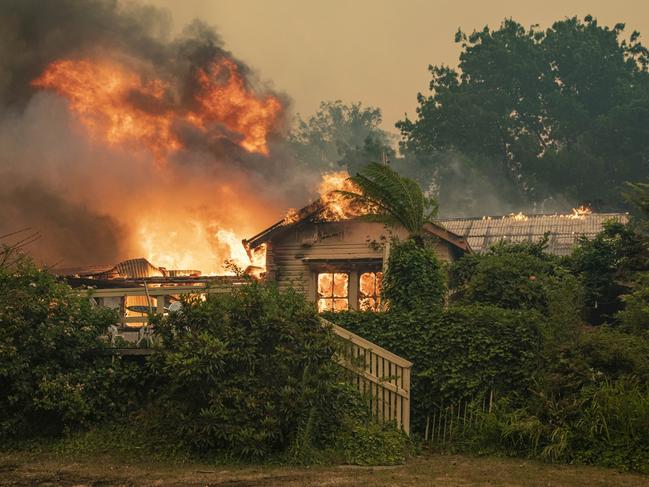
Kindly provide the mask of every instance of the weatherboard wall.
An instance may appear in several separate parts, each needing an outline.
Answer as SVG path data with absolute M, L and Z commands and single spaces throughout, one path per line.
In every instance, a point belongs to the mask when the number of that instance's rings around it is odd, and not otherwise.
M 388 229 L 380 223 L 353 220 L 337 222 L 324 222 L 320 223 L 304 222 L 276 237 L 269 243 L 267 253 L 267 267 L 269 278 L 276 280 L 281 289 L 292 287 L 304 292 L 311 299 L 315 299 L 315 273 L 313 269 L 313 262 L 331 262 L 342 266 L 344 261 L 355 262 L 367 260 L 375 261 L 384 259 L 386 243 L 394 236 L 403 239 L 407 237 L 405 231 Z M 438 257 L 443 260 L 452 260 L 452 253 L 448 243 L 439 241 L 435 244 Z

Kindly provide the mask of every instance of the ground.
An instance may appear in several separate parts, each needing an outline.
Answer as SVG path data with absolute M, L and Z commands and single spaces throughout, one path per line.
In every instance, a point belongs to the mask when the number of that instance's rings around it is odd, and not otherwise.
M 106 457 L 97 457 L 80 459 L 58 458 L 50 454 L 0 453 L 0 486 L 180 486 L 230 486 L 235 487 L 262 486 L 266 487 L 329 486 L 393 486 L 397 487 L 424 486 L 590 486 L 649 486 L 649 477 L 593 467 L 550 465 L 526 460 L 452 455 L 424 455 L 410 460 L 404 465 L 393 467 L 278 467 L 258 466 L 224 467 L 211 465 L 187 464 L 183 465 L 126 463 Z

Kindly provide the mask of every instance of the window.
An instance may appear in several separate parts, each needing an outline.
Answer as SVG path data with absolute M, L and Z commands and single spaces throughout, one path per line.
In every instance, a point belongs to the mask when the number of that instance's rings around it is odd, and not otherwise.
M 349 274 L 336 272 L 332 273 L 318 273 L 317 278 L 317 286 L 318 308 L 319 312 L 328 311 L 340 311 L 349 309 Z
M 360 274 L 359 279 L 359 310 L 367 310 L 378 311 L 380 306 L 380 298 L 382 278 L 382 272 L 365 272 Z

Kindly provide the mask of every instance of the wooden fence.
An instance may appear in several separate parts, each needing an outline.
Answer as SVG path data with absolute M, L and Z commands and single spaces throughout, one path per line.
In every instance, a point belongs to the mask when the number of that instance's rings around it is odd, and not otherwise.
M 344 369 L 348 381 L 358 388 L 366 399 L 372 415 L 379 422 L 393 422 L 406 433 L 410 433 L 410 384 L 412 363 L 345 329 L 323 319 L 323 325 L 331 327 L 332 331 L 342 340 L 342 346 L 337 361 Z M 217 285 L 200 284 L 200 285 L 99 289 L 91 291 L 91 295 L 99 305 L 116 308 L 119 313 L 118 333 L 124 334 L 130 331 L 136 333 L 141 341 L 154 331 L 147 328 L 149 313 L 162 314 L 166 312 L 171 304 L 183 295 L 201 295 L 231 292 L 232 287 L 241 283 Z
M 434 409 L 426 419 L 426 423 L 424 433 L 424 441 L 437 445 L 444 445 L 454 443 L 459 439 L 461 439 L 464 433 L 477 425 L 483 418 L 485 413 L 491 413 L 494 401 L 494 391 L 492 390 L 483 395 L 446 406 L 442 405 Z

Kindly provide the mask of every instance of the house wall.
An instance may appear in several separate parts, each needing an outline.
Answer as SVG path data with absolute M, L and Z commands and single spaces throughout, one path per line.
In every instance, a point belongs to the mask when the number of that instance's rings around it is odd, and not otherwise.
M 383 259 L 385 251 L 385 244 L 394 234 L 404 240 L 407 236 L 406 231 L 387 229 L 383 224 L 356 220 L 345 220 L 347 221 L 315 223 L 303 222 L 269 242 L 267 253 L 267 269 L 270 278 L 277 281 L 281 289 L 292 287 L 302 291 L 311 299 L 315 299 L 315 273 L 309 268 L 308 259 Z M 454 259 L 450 244 L 440 240 L 436 245 L 436 252 L 439 259 L 448 261 Z

